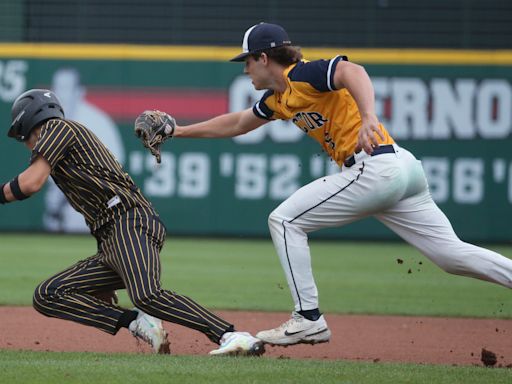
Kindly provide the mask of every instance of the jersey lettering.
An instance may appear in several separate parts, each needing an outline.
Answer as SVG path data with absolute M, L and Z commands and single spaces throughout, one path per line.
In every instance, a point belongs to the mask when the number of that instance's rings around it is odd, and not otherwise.
M 306 133 L 311 130 L 321 127 L 329 120 L 325 118 L 319 113 L 317 112 L 297 112 L 291 121 Z
M 330 135 L 331 134 L 327 131 L 325 131 L 324 135 L 324 139 L 327 145 L 333 150 L 334 150 L 336 146 L 335 143 Z

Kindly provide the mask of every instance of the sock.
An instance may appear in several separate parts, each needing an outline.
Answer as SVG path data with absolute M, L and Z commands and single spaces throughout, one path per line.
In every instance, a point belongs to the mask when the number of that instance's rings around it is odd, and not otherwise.
M 308 310 L 298 311 L 298 313 L 307 319 L 311 321 L 317 321 L 321 315 L 321 314 L 318 308 L 312 310 Z
M 136 320 L 138 313 L 137 311 L 130 310 L 126 310 L 120 317 L 116 326 L 117 329 L 120 329 L 122 327 L 128 328 L 131 322 L 135 320 Z

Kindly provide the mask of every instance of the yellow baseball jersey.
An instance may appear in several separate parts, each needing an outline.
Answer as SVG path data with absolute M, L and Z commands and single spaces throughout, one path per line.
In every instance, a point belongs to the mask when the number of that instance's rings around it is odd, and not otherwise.
M 336 89 L 334 85 L 334 74 L 337 63 L 341 60 L 347 60 L 347 56 L 337 56 L 331 60 L 301 61 L 288 67 L 283 72 L 288 84 L 287 89 L 281 93 L 269 90 L 263 96 L 253 107 L 254 114 L 262 119 L 273 120 L 277 119 L 290 120 L 309 136 L 318 141 L 326 153 L 341 166 L 346 158 L 354 153 L 358 137 L 358 133 L 362 123 L 357 104 L 347 89 Z M 377 137 L 379 144 L 390 144 L 395 143 L 383 125 L 379 125 L 384 135 L 384 141 Z

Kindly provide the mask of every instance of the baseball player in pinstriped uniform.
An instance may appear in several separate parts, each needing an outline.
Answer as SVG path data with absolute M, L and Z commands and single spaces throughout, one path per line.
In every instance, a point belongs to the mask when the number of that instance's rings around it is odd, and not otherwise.
M 235 332 L 234 327 L 187 297 L 164 289 L 160 285 L 160 264 L 159 253 L 165 241 L 165 228 L 154 209 L 111 153 L 90 130 L 78 123 L 64 118 L 64 113 L 58 99 L 51 91 L 36 89 L 23 93 L 15 100 L 12 110 L 12 124 L 8 135 L 24 143 L 32 152 L 30 166 L 10 182 L 0 185 L 0 204 L 25 199 L 40 190 L 50 175 L 75 209 L 84 215 L 87 224 L 98 243 L 97 254 L 77 263 L 43 282 L 36 288 L 33 299 L 34 308 L 44 315 L 68 320 L 94 327 L 113 335 L 122 327 L 128 328 L 134 336 L 141 338 L 152 346 L 155 352 L 169 353 L 169 344 L 160 319 L 176 323 L 203 333 L 221 347 L 209 353 L 216 355 L 230 354 L 257 355 L 264 352 L 262 342 L 245 332 Z M 136 309 L 128 310 L 119 307 L 111 301 L 113 291 L 125 288 Z
M 488 281 L 512 288 L 512 260 L 496 253 L 461 241 L 454 232 L 449 221 L 432 200 L 421 164 L 410 152 L 397 144 L 377 118 L 374 107 L 374 91 L 369 77 L 363 67 L 349 62 L 344 56 L 310 62 L 303 60 L 299 49 L 292 46 L 286 31 L 280 25 L 261 23 L 246 30 L 243 41 L 243 52 L 231 60 L 245 62 L 245 73 L 249 75 L 255 88 L 268 90 L 252 109 L 222 115 L 207 121 L 187 126 L 179 126 L 167 115 L 167 126 L 158 130 L 161 136 L 158 140 L 147 140 L 152 136 L 145 134 L 140 135 L 144 143 L 154 154 L 159 155 L 160 144 L 169 137 L 231 137 L 249 132 L 274 119 L 292 120 L 298 127 L 320 144 L 322 148 L 342 169 L 340 173 L 320 178 L 301 188 L 275 209 L 269 216 L 270 232 L 286 276 L 295 306 L 291 319 L 277 328 L 259 332 L 256 336 L 265 342 L 278 345 L 327 342 L 331 333 L 320 310 L 317 289 L 313 276 L 307 233 L 323 228 L 341 226 L 372 215 L 415 247 L 429 259 L 447 272 Z

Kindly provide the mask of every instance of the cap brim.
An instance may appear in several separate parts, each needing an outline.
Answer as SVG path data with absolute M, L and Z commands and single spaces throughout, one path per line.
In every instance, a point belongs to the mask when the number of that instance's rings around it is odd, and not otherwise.
M 240 54 L 229 60 L 231 62 L 241 62 L 246 60 L 244 59 L 250 55 L 250 53 L 248 52 L 244 52 Z

